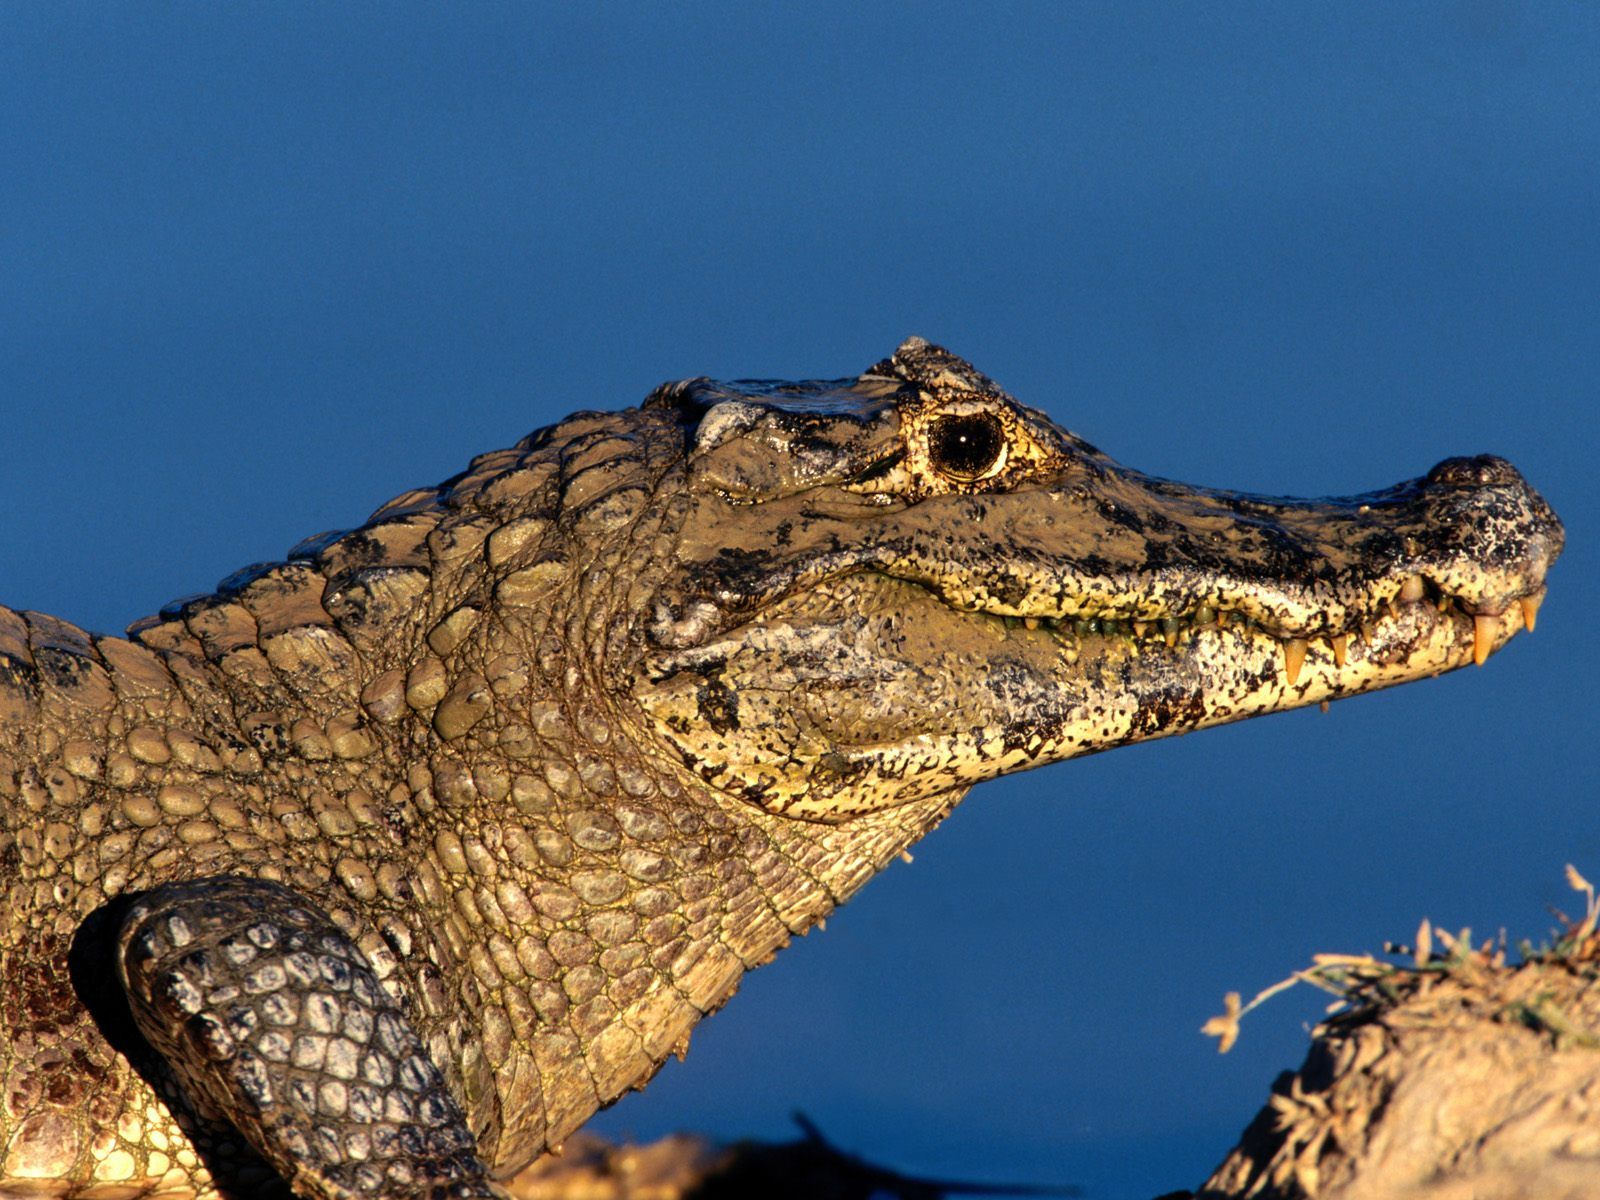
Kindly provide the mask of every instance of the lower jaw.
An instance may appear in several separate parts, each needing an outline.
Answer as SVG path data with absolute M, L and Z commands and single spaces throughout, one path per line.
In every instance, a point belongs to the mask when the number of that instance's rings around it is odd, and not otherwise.
M 1285 642 L 1259 629 L 1207 626 L 1187 630 L 1169 646 L 1164 639 L 1095 635 L 1077 639 L 1042 628 L 1012 628 L 1011 636 L 1047 640 L 1080 678 L 1095 677 L 1086 692 L 1096 696 L 1096 718 L 1079 725 L 1082 733 L 1066 757 L 1374 691 L 1480 662 L 1527 626 L 1517 606 L 1487 627 L 1459 609 L 1440 610 L 1434 605 L 1408 605 L 1374 623 L 1339 647 L 1325 638 L 1300 644 L 1297 661 L 1286 660 Z M 1034 653 L 1050 652 L 1052 646 L 1033 645 Z
M 956 611 L 917 585 L 879 578 L 870 589 L 849 582 L 813 592 L 808 608 L 838 589 L 837 605 L 822 613 L 770 611 L 741 633 L 683 657 L 677 669 L 704 670 L 689 659 L 731 662 L 748 655 L 745 673 L 760 679 L 778 668 L 790 679 L 780 699 L 784 711 L 804 711 L 815 740 L 850 765 L 839 786 L 881 797 L 849 809 L 857 814 L 930 797 L 1000 775 L 1111 748 L 1372 691 L 1462 667 L 1505 643 L 1526 625 L 1516 604 L 1494 623 L 1487 648 L 1477 621 L 1458 607 L 1404 603 L 1358 632 L 1340 649 L 1326 639 L 1308 642 L 1291 679 L 1283 642 L 1259 627 L 1199 625 L 1172 638 L 1073 633 L 1069 625 Z M 803 818 L 838 819 L 834 791 L 791 753 L 761 769 L 778 780 L 768 806 Z M 842 646 L 853 656 L 850 687 L 837 685 L 835 651 Z M 818 654 L 789 661 L 794 639 L 817 643 Z M 938 678 L 946 684 L 923 695 L 918 681 Z M 768 656 L 774 661 L 765 673 L 747 664 Z

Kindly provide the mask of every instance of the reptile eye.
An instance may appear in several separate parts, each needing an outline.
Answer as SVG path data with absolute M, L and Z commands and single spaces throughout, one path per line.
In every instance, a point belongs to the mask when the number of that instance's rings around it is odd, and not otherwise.
M 1003 427 L 998 417 L 986 412 L 945 415 L 934 421 L 929 432 L 929 445 L 934 467 L 951 478 L 963 482 L 973 482 L 986 478 L 999 470 L 1005 461 L 1006 441 Z

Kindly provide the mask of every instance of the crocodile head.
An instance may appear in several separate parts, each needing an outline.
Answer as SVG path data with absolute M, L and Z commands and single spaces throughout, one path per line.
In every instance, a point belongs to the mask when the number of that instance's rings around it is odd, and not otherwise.
M 809 384 L 691 381 L 660 389 L 649 405 L 678 411 L 688 433 L 687 492 L 676 527 L 675 563 L 653 597 L 648 652 L 631 684 L 658 734 L 709 785 L 789 816 L 829 821 L 963 789 L 987 778 L 1125 744 L 1370 691 L 1484 660 L 1533 621 L 1564 536 L 1558 518 L 1509 463 L 1495 457 L 1449 458 L 1423 476 L 1374 493 L 1307 501 L 1190 487 L 1130 470 L 1014 399 L 960 358 L 917 338 L 858 378 Z

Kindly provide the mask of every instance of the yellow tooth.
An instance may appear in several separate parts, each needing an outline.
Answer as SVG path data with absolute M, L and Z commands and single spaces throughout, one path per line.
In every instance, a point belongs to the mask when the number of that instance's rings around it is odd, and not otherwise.
M 1029 630 L 1037 630 L 1040 626 L 1040 620 L 1035 617 L 1024 617 L 1025 628 Z
M 1285 672 L 1289 686 L 1295 684 L 1302 670 L 1307 650 L 1307 642 L 1303 639 L 1289 639 L 1283 642 L 1283 648 L 1285 663 Z
M 1519 602 L 1525 628 L 1529 632 L 1534 632 L 1537 614 L 1542 598 L 1539 596 L 1523 597 Z
M 1168 647 L 1175 647 L 1178 639 L 1178 632 L 1175 628 L 1167 631 L 1163 636 Z
M 1479 614 L 1474 617 L 1474 645 L 1473 656 L 1475 664 L 1481 666 L 1489 656 L 1500 627 L 1500 619 L 1496 616 L 1485 614 Z
M 1135 635 L 1140 638 L 1144 637 L 1149 626 L 1149 622 L 1134 619 L 1131 623 Z
M 1329 639 L 1336 665 L 1341 668 L 1345 665 L 1347 658 L 1349 638 L 1347 634 L 1333 635 Z
M 1398 608 L 1396 602 L 1392 599 L 1384 601 L 1388 617 L 1393 619 L 1398 617 Z
M 1399 594 L 1399 598 L 1405 602 L 1418 602 L 1424 597 L 1424 584 L 1420 575 L 1412 575 L 1405 580 Z

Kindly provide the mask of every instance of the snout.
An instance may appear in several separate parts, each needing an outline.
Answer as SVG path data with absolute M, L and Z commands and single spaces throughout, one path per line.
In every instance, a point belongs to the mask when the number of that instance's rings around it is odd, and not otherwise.
M 1415 568 L 1447 592 L 1472 598 L 1474 611 L 1498 614 L 1515 601 L 1539 592 L 1547 571 L 1564 547 L 1564 528 L 1552 508 L 1511 463 L 1494 455 L 1448 458 L 1437 465 L 1422 479 L 1419 499 L 1424 518 Z

